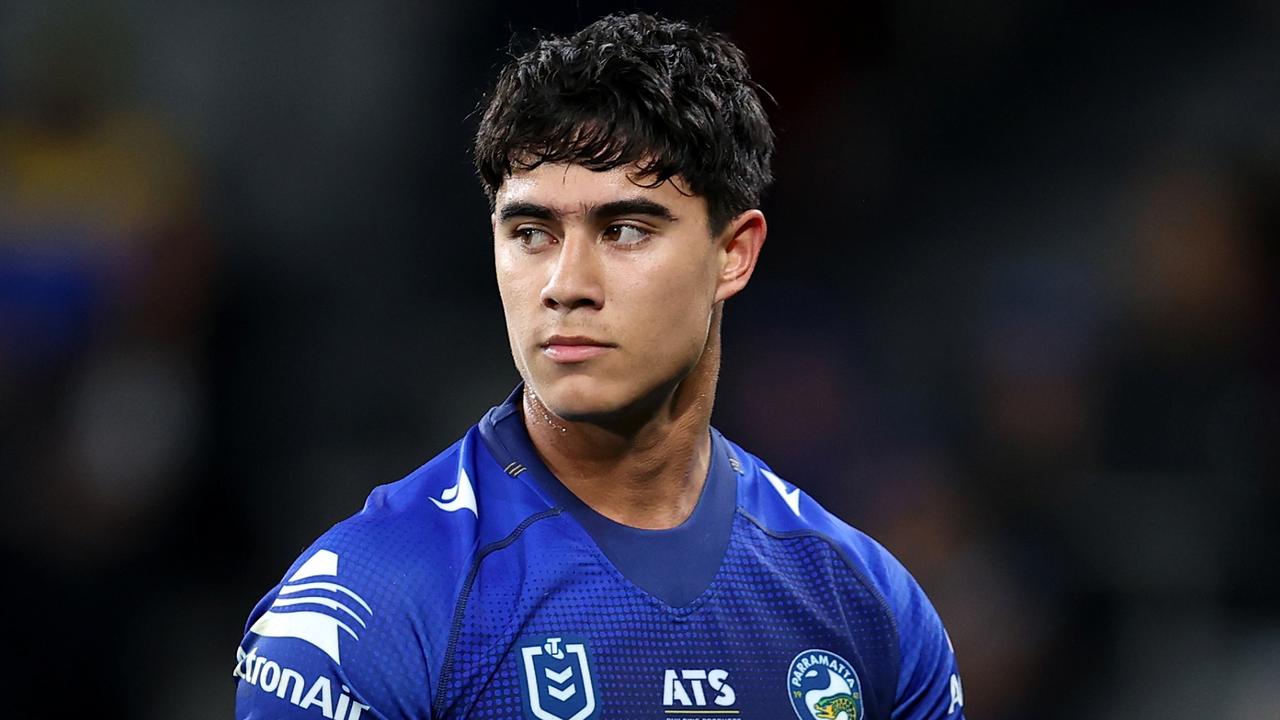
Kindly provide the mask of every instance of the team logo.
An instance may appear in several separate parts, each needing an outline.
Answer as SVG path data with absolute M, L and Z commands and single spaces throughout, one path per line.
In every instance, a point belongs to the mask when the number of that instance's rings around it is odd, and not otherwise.
M 339 638 L 342 633 L 355 640 L 359 639 L 357 627 L 363 630 L 374 613 L 366 601 L 347 587 L 324 578 L 337 579 L 339 557 L 335 552 L 323 549 L 318 551 L 301 566 L 279 590 L 270 608 L 249 628 L 250 632 L 265 637 L 293 638 L 307 642 L 324 652 L 338 665 L 341 661 Z
M 800 653 L 793 660 L 788 672 L 788 691 L 794 709 L 801 720 L 863 720 L 863 704 L 859 679 L 852 666 L 842 657 L 826 650 L 811 649 Z
M 584 641 L 566 636 L 554 636 L 523 643 L 520 648 L 520 670 L 527 717 L 538 720 L 586 720 L 597 717 L 598 704 L 592 674 L 592 662 Z

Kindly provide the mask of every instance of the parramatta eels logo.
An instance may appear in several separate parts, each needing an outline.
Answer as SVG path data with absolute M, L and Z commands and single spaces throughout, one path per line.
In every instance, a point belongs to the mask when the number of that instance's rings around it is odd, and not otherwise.
M 526 717 L 536 720 L 587 720 L 598 717 L 598 706 L 592 671 L 592 662 L 584 640 L 566 636 L 553 636 L 527 640 L 520 645 L 520 669 Z
M 788 690 L 793 707 L 801 720 L 863 720 L 863 703 L 859 679 L 852 666 L 842 657 L 826 650 L 810 649 L 799 653 L 793 660 L 788 672 Z

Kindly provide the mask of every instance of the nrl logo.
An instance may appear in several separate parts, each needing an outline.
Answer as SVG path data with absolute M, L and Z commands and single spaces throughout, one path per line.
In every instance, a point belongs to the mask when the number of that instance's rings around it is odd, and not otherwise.
M 585 642 L 576 638 L 556 636 L 526 642 L 520 646 L 520 668 L 526 715 L 533 720 L 588 720 L 596 717 L 598 708 L 591 668 L 592 664 Z

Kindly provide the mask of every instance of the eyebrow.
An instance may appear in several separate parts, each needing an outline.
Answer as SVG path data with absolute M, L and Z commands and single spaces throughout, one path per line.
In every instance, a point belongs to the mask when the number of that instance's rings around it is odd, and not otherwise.
M 666 206 L 646 198 L 627 198 L 608 202 L 586 208 L 588 216 L 597 221 L 607 220 L 622 215 L 644 215 L 671 222 L 678 219 Z M 499 222 L 505 222 L 513 218 L 520 217 L 548 220 L 556 219 L 561 213 L 547 206 L 530 202 L 514 202 L 503 205 L 499 212 Z

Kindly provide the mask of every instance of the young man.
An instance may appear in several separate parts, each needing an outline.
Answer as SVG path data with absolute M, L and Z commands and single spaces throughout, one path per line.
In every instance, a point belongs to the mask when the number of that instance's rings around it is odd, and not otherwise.
M 693 717 L 888 719 L 961 718 L 963 700 L 951 647 L 938 617 L 918 585 L 882 547 L 837 519 L 709 426 L 719 363 L 721 305 L 748 284 L 767 231 L 758 196 L 770 179 L 771 132 L 741 52 L 723 37 L 683 24 L 634 15 L 606 17 L 569 38 L 548 38 L 502 71 L 476 137 L 475 162 L 492 203 L 495 263 L 513 356 L 524 382 L 453 446 L 399 482 L 375 489 L 362 512 L 334 526 L 303 554 L 252 613 L 237 661 L 237 718 L 520 718 L 567 720 Z

